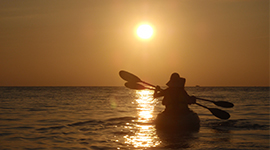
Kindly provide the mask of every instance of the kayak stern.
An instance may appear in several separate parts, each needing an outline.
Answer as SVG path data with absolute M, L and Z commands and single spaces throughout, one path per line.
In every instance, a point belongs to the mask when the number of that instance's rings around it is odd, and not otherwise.
M 158 115 L 154 122 L 157 130 L 177 132 L 185 132 L 183 131 L 192 132 L 190 131 L 198 132 L 200 127 L 200 120 L 196 112 L 191 111 L 191 112 L 186 115 L 169 115 L 164 112 L 163 112 L 159 114 Z

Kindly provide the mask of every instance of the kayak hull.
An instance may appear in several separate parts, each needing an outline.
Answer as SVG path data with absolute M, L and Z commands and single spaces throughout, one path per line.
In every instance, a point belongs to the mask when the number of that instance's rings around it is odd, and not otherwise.
M 160 131 L 173 132 L 190 132 L 195 131 L 193 132 L 198 132 L 200 127 L 200 120 L 196 112 L 190 111 L 191 112 L 185 115 L 169 115 L 164 112 L 160 113 L 155 120 L 155 125 L 156 129 Z

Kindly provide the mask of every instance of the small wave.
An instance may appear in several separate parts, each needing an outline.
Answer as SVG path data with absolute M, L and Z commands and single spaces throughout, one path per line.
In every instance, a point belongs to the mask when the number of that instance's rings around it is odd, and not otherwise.
M 136 117 L 119 117 L 117 118 L 112 118 L 105 120 L 108 121 L 131 121 L 137 119 Z
M 0 121 L 21 121 L 23 119 L 15 118 L 0 118 Z
M 0 109 L 6 110 L 4 109 L 11 110 L 16 108 L 8 107 L 0 107 Z
M 61 129 L 67 127 L 74 127 L 79 126 L 90 125 L 94 125 L 103 124 L 103 123 L 102 121 L 94 120 L 89 120 L 87 121 L 77 122 L 65 125 L 54 126 L 50 127 L 36 129 L 41 131 L 44 130 L 54 130 Z
M 103 146 L 91 146 L 90 148 L 94 150 L 98 150 L 109 149 L 117 149 L 115 148 Z
M 36 108 L 32 108 L 28 109 L 28 111 L 47 111 L 49 109 Z
M 71 122 L 69 120 L 61 119 L 40 119 L 42 120 L 37 120 L 37 122 L 46 123 L 56 123 L 63 122 L 61 123 L 66 122 Z
M 99 124 L 103 124 L 103 122 L 101 121 L 94 120 L 90 120 L 88 121 L 78 122 L 70 124 L 67 125 L 70 126 L 79 126 L 87 124 L 93 124 L 91 125 Z
M 26 126 L 20 126 L 16 127 L 11 127 L 6 129 L 10 129 L 23 130 L 27 130 L 34 129 L 34 127 Z
M 104 121 L 104 126 L 108 128 L 115 126 L 119 126 L 124 125 L 127 123 L 131 123 L 137 119 L 136 117 L 119 117 L 115 118 L 111 118 Z
M 238 120 L 231 120 L 225 121 L 211 122 L 207 124 L 209 127 L 217 129 L 227 129 L 231 130 L 242 129 L 254 130 L 258 129 L 265 130 L 269 128 L 269 126 L 267 125 L 261 125 L 256 123 L 252 123 L 245 119 L 242 119 Z
M 13 134 L 15 133 L 4 132 L 2 133 L 0 133 L 0 137 L 3 136 L 8 136 Z
M 115 132 L 111 132 L 112 134 L 117 135 L 131 135 L 132 134 L 133 135 L 135 133 L 128 131 L 117 131 Z
M 67 126 L 61 125 L 60 126 L 56 126 L 44 128 L 42 128 L 36 129 L 40 131 L 49 130 L 61 129 Z

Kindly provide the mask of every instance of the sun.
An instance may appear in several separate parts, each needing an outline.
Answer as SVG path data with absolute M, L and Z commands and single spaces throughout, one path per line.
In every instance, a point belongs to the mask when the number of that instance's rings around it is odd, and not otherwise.
M 140 38 L 145 39 L 149 39 L 153 34 L 153 29 L 150 25 L 146 24 L 144 24 L 140 25 L 137 29 L 137 34 Z

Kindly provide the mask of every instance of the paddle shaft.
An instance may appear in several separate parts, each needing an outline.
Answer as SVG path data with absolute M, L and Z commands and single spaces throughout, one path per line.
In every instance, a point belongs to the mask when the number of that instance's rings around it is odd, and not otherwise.
M 208 109 L 209 109 L 209 108 L 205 106 L 198 103 L 194 103 L 197 104 L 197 105 L 202 107 Z
M 141 80 L 140 82 L 141 82 L 149 86 L 156 87 L 156 86 L 146 82 Z
M 211 100 L 201 98 L 196 97 L 197 99 L 210 102 L 216 102 Z

